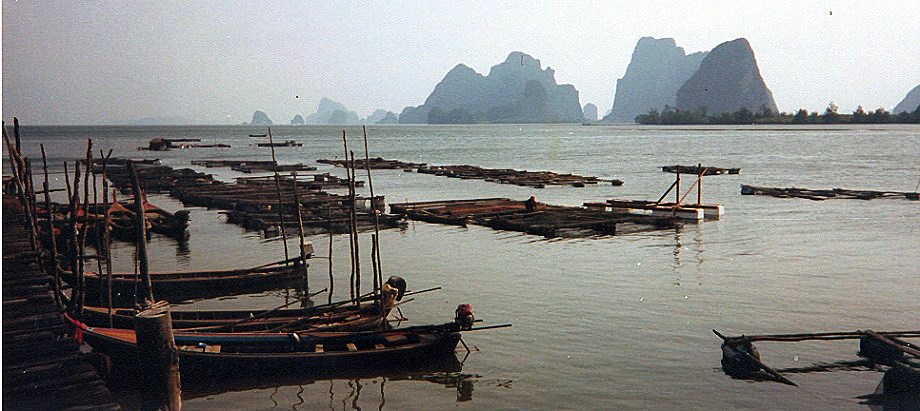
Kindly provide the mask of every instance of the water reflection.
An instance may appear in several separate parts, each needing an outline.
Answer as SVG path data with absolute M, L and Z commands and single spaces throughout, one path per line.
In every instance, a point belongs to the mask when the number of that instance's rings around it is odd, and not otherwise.
M 387 385 L 397 381 L 406 382 L 427 382 L 454 389 L 456 402 L 468 402 L 473 400 L 474 382 L 481 376 L 462 373 L 462 363 L 453 355 L 445 359 L 429 361 L 407 368 L 396 370 L 392 369 L 360 370 L 350 374 L 334 372 L 320 377 L 298 377 L 290 375 L 231 375 L 217 379 L 183 380 L 183 400 L 205 399 L 209 400 L 222 395 L 255 390 L 269 390 L 269 397 L 273 408 L 301 409 L 306 406 L 308 396 L 306 387 L 313 386 L 318 387 L 328 384 L 328 390 L 322 390 L 328 394 L 328 409 L 333 410 L 362 410 L 362 405 L 374 404 L 377 410 L 385 410 L 387 403 Z M 379 392 L 368 388 L 379 382 Z

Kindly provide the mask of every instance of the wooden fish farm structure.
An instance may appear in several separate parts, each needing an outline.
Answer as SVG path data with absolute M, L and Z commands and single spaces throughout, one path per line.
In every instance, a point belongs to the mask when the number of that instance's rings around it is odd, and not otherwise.
M 547 237 L 580 237 L 596 235 L 611 235 L 673 228 L 680 223 L 674 216 L 644 216 L 625 213 L 604 211 L 587 208 L 552 205 L 537 203 L 536 210 L 527 210 L 523 201 L 515 201 L 505 198 L 489 198 L 485 199 L 455 200 L 390 204 L 391 213 L 403 215 L 411 219 L 435 223 L 465 226 L 469 224 L 483 225 L 498 230 L 516 231 Z
M 427 165 L 424 163 L 419 163 L 405 162 L 398 160 L 384 159 L 380 157 L 364 159 L 356 159 L 355 164 L 357 168 L 362 169 L 368 168 L 373 169 L 416 169 Z M 344 160 L 320 159 L 316 162 L 323 164 L 328 164 L 337 167 L 347 167 L 350 161 Z
M 563 186 L 582 187 L 604 183 L 619 186 L 623 184 L 622 180 L 612 179 L 603 179 L 596 177 L 587 177 L 574 174 L 563 174 L 547 171 L 532 171 L 508 169 L 491 169 L 468 165 L 448 165 L 444 166 L 427 166 L 418 168 L 416 172 L 462 179 L 477 179 L 504 184 L 511 184 L 536 188 L 543 188 L 547 186 Z
M 885 394 L 920 393 L 920 346 L 906 340 L 920 338 L 920 330 L 877 332 L 869 329 L 849 332 L 838 332 L 760 335 L 726 336 L 716 330 L 712 330 L 722 341 L 721 349 L 723 354 L 721 362 L 723 371 L 730 376 L 743 378 L 763 376 L 776 381 L 795 386 L 798 385 L 763 362 L 759 350 L 752 344 L 756 342 L 791 342 L 814 341 L 859 340 L 859 355 L 874 364 L 879 364 L 891 367 L 886 373 L 883 383 L 885 387 Z
M 263 160 L 193 160 L 191 164 L 209 168 L 218 167 L 228 167 L 235 171 L 239 171 L 244 173 L 267 172 L 315 171 L 316 167 L 312 166 L 308 166 L 301 163 L 293 164 L 279 164 L 273 160 L 261 161 Z
M 779 198 L 802 198 L 816 201 L 820 201 L 828 199 L 851 199 L 868 200 L 886 198 L 890 199 L 903 198 L 914 201 L 920 200 L 920 193 L 916 192 L 857 190 L 836 188 L 828 189 L 786 188 L 753 186 L 751 185 L 741 185 L 741 195 L 762 195 L 771 196 Z
M 720 204 L 706 204 L 702 202 L 702 194 L 703 178 L 706 174 L 708 168 L 700 167 L 692 168 L 697 171 L 696 178 L 685 192 L 681 192 L 682 172 L 676 172 L 675 180 L 667 190 L 661 195 L 657 201 L 622 199 L 610 199 L 605 202 L 585 202 L 584 206 L 592 209 L 616 211 L 644 215 L 649 214 L 653 216 L 671 216 L 683 220 L 701 221 L 706 220 L 719 220 L 724 213 L 724 207 Z M 686 202 L 687 197 L 696 189 L 696 203 Z M 663 201 L 673 190 L 674 194 L 674 202 Z
M 371 273 L 374 281 L 362 295 L 354 167 L 348 171 L 348 198 L 317 191 L 298 192 L 299 182 L 292 175 L 289 195 L 281 189 L 281 179 L 275 170 L 275 206 L 264 201 L 271 185 L 258 182 L 223 184 L 202 173 L 188 174 L 153 164 L 136 165 L 131 161 L 102 163 L 103 205 L 89 203 L 97 194 L 95 180 L 92 139 L 87 141 L 85 162 L 73 162 L 73 180 L 66 176 L 68 204 L 58 218 L 51 202 L 47 158 L 42 145 L 43 185 L 36 191 L 31 162 L 22 155 L 18 124 L 14 118 L 16 146 L 11 143 L 4 123 L 3 132 L 13 176 L 3 180 L 3 303 L 4 405 L 13 409 L 121 409 L 93 367 L 86 363 L 81 344 L 89 344 L 96 365 L 122 385 L 131 384 L 138 392 L 142 409 L 181 409 L 180 360 L 185 380 L 215 380 L 244 371 L 261 375 L 340 375 L 343 369 L 362 371 L 374 366 L 398 368 L 453 356 L 464 332 L 507 327 L 511 324 L 478 326 L 470 304 L 459 304 L 450 322 L 393 329 L 387 321 L 390 310 L 410 301 L 401 298 L 435 289 L 406 292 L 406 281 L 396 275 L 383 282 L 378 230 L 387 219 L 373 208 L 383 208 L 383 196 L 375 196 L 368 172 L 371 197 L 362 200 L 373 223 Z M 147 255 L 147 212 L 158 209 L 145 204 L 139 168 L 154 179 L 167 180 L 147 185 L 150 189 L 187 195 L 185 201 L 275 211 L 292 210 L 296 216 L 301 243 L 299 256 L 290 258 L 285 244 L 285 260 L 243 270 L 211 270 L 153 273 Z M 313 251 L 303 234 L 303 209 L 319 203 L 325 211 L 344 206 L 349 209 L 352 268 L 349 299 L 332 303 L 333 278 L 330 249 L 329 304 L 307 307 L 308 299 L 326 290 L 310 294 L 306 269 Z M 189 327 L 174 331 L 169 300 L 231 295 L 243 289 L 264 290 L 286 280 L 302 280 L 303 296 L 294 299 L 303 304 L 300 310 L 286 309 L 292 302 L 272 309 L 183 312 L 175 325 Z M 111 182 L 134 197 L 131 219 L 134 225 L 136 273 L 114 273 L 108 228 L 101 228 L 103 242 L 86 243 L 90 226 L 108 224 L 113 210 L 109 201 L 109 165 L 113 170 Z M 126 297 L 131 308 L 115 307 L 115 296 Z M 107 307 L 87 306 L 88 298 L 105 303 Z M 70 221 L 67 227 L 55 228 L 57 218 Z M 98 269 L 95 273 L 86 264 L 92 260 Z M 127 176 L 120 176 L 119 165 L 126 169 Z M 103 220 L 92 216 L 101 211 Z
M 740 168 L 723 168 L 698 165 L 696 166 L 675 165 L 673 166 L 662 166 L 661 168 L 662 172 L 676 173 L 680 174 L 707 175 L 740 174 Z

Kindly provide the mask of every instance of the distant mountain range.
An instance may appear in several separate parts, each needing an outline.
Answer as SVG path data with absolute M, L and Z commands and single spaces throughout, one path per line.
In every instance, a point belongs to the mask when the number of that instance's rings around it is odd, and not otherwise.
M 524 53 L 516 51 L 509 54 L 504 62 L 492 67 L 488 75 L 484 76 L 467 66 L 460 63 L 449 71 L 428 97 L 423 105 L 405 108 L 399 116 L 399 123 L 457 123 L 461 124 L 476 123 L 534 123 L 581 122 L 584 118 L 577 91 L 573 85 L 557 85 L 552 68 L 543 69 L 540 61 Z

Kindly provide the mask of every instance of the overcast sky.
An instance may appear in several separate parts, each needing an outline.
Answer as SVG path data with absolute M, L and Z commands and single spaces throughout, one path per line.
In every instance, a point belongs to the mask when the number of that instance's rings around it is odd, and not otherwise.
M 20 117 L 24 124 L 118 124 L 148 116 L 182 116 L 196 123 L 235 124 L 250 120 L 254 110 L 263 110 L 277 123 L 287 123 L 296 114 L 311 115 L 323 96 L 340 102 L 363 117 L 379 107 L 399 113 L 405 106 L 422 104 L 437 83 L 459 62 L 485 74 L 514 50 L 528 53 L 556 71 L 557 82 L 573 84 L 580 92 L 581 104 L 595 103 L 602 114 L 611 108 L 617 79 L 624 74 L 636 42 L 641 36 L 672 37 L 688 52 L 710 50 L 722 42 L 745 36 L 752 45 L 762 74 L 780 109 L 789 112 L 801 107 L 820 112 L 833 100 L 846 113 L 858 106 L 893 108 L 920 80 L 920 4 L 916 1 L 692 1 L 680 2 L 528 1 L 400 2 L 378 1 L 180 1 L 2 1 L 2 84 L 3 118 Z

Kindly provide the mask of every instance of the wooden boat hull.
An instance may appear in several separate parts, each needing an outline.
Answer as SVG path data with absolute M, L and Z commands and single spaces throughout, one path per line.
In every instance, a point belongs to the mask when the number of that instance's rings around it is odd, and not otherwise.
M 400 367 L 452 355 L 460 338 L 460 327 L 455 322 L 436 326 L 426 326 L 381 332 L 299 333 L 175 333 L 183 379 L 243 372 L 256 372 L 269 375 L 276 372 L 306 375 L 320 375 L 370 367 Z M 129 329 L 96 328 L 71 320 L 81 338 L 97 352 L 107 355 L 121 369 L 137 368 L 137 348 L 134 331 Z
M 300 331 L 314 330 L 333 331 L 354 331 L 381 330 L 386 327 L 386 317 L 389 313 L 389 308 L 381 311 L 376 303 L 367 303 L 357 307 L 347 304 L 329 307 L 281 309 L 261 318 L 255 317 L 262 313 L 258 310 L 171 310 L 172 326 L 174 330 L 197 328 L 220 328 L 225 331 L 235 332 L 267 331 L 281 328 Z M 85 306 L 81 320 L 86 324 L 92 326 L 109 326 L 108 308 L 102 307 Z M 136 309 L 114 309 L 111 318 L 111 327 L 133 329 Z
M 157 298 L 174 302 L 191 299 L 241 294 L 251 292 L 267 291 L 295 285 L 303 278 L 303 271 L 299 265 L 291 265 L 255 270 L 241 270 L 159 273 L 150 273 L 154 294 Z M 139 276 L 129 273 L 114 273 L 111 282 L 113 303 L 133 303 L 135 291 L 140 282 Z M 87 271 L 85 278 L 87 295 L 94 296 L 108 293 L 108 278 L 102 277 L 97 273 Z M 61 270 L 61 277 L 70 284 L 76 284 L 77 278 L 70 271 Z

